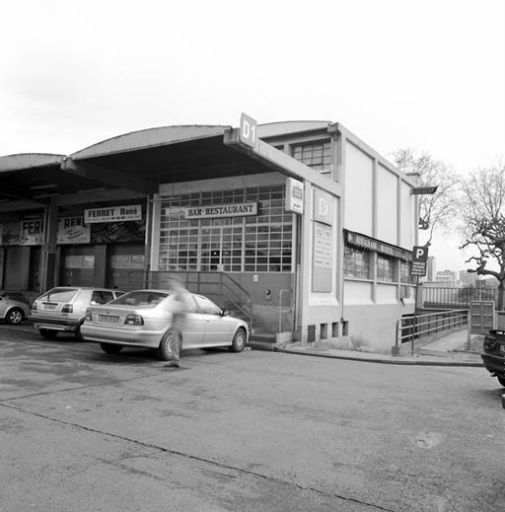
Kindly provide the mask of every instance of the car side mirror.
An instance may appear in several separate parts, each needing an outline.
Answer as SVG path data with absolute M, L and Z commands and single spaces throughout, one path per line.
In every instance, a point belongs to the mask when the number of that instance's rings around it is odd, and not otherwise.
M 222 311 L 221 309 L 221 315 L 222 317 L 227 316 L 228 316 L 228 311 L 223 309 Z

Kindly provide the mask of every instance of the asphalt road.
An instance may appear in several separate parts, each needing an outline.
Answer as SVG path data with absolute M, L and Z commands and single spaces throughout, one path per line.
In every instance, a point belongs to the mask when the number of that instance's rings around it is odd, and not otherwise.
M 102 353 L 97 345 L 64 338 L 54 341 L 42 340 L 26 326 L 19 328 L 0 326 L 0 508 L 1 512 L 50 511 L 299 511 L 468 511 L 505 511 L 505 413 L 500 404 L 501 386 L 481 368 L 397 366 L 256 351 L 233 354 L 226 351 L 184 353 L 181 369 L 168 369 L 149 352 L 129 350 L 113 357 Z

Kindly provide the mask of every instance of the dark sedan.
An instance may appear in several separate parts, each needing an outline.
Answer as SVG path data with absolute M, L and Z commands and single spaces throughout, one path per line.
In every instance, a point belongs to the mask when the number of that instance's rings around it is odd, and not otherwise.
M 483 352 L 481 355 L 485 368 L 490 372 L 492 376 L 496 376 L 501 385 L 505 387 L 505 330 L 491 330 L 485 337 L 483 345 Z

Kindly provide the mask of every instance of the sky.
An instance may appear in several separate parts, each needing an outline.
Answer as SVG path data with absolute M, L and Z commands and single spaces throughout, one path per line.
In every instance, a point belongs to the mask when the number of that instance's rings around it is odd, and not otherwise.
M 0 156 L 28 152 L 68 154 L 105 139 L 131 131 L 158 126 L 185 124 L 220 124 L 238 126 L 241 111 L 263 123 L 293 119 L 326 120 L 343 124 L 385 157 L 391 157 L 392 151 L 407 147 L 428 152 L 463 175 L 494 163 L 505 154 L 505 0 L 395 0 L 227 1 L 116 1 L 8 0 L 2 3 L 0 39 Z M 430 249 L 439 269 L 463 269 L 465 256 L 458 250 L 459 238 L 455 235 L 437 235 Z

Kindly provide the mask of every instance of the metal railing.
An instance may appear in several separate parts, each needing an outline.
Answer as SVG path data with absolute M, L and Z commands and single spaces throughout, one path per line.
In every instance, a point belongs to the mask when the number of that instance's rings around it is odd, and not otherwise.
M 498 289 L 494 288 L 467 288 L 445 287 L 422 287 L 422 303 L 424 308 L 438 307 L 451 308 L 468 308 L 471 302 L 480 301 L 494 301 L 497 305 L 498 295 Z
M 175 277 L 185 285 L 187 289 L 194 293 L 198 293 L 207 296 L 223 309 L 227 310 L 233 315 L 241 318 L 248 323 L 250 329 L 252 329 L 253 313 L 252 300 L 249 292 L 228 274 L 221 272 L 189 272 L 167 271 L 153 271 L 147 272 L 140 270 L 134 270 L 128 274 L 128 289 L 150 288 L 161 289 L 169 287 L 170 279 Z
M 395 345 L 393 353 L 399 354 L 400 346 L 404 343 L 411 342 L 411 354 L 414 355 L 414 341 L 428 338 L 433 339 L 449 333 L 451 331 L 462 328 L 468 325 L 468 309 L 458 309 L 440 312 L 418 315 L 413 315 L 405 316 L 397 321 Z

